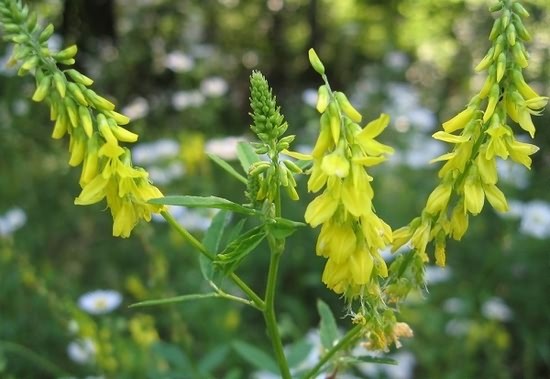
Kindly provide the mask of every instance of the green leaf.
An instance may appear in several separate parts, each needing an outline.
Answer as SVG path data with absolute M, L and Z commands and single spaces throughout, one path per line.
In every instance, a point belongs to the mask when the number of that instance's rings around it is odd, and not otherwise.
M 211 208 L 227 210 L 248 215 L 252 215 L 257 213 L 255 209 L 248 208 L 224 198 L 213 196 L 208 196 L 204 197 L 200 196 L 178 195 L 173 196 L 167 196 L 149 200 L 148 202 L 152 204 L 170 205 L 179 206 L 185 206 L 191 208 Z
M 273 222 L 265 224 L 270 234 L 279 239 L 286 238 L 292 234 L 300 227 L 306 226 L 306 224 L 301 222 L 294 221 L 292 220 L 279 217 L 275 217 L 277 218 L 272 219 Z
M 222 210 L 215 215 L 210 225 L 203 238 L 203 244 L 208 251 L 217 255 L 219 248 L 224 232 L 224 229 L 230 216 L 230 213 Z M 214 266 L 212 261 L 202 254 L 199 257 L 200 268 L 204 278 L 207 280 L 213 280 L 214 274 Z
M 255 152 L 251 145 L 247 142 L 239 142 L 237 146 L 237 156 L 245 172 L 248 173 L 249 168 L 252 164 L 261 160 L 259 156 Z
M 267 236 L 263 226 L 260 225 L 248 231 L 229 243 L 229 244 L 223 252 L 217 255 L 214 264 L 222 267 L 225 273 L 233 272 L 247 255 L 251 253 L 262 241 Z
M 225 345 L 217 347 L 210 351 L 203 357 L 199 360 L 198 366 L 199 370 L 204 373 L 210 373 L 223 363 L 227 356 L 229 352 L 229 346 Z
M 293 344 L 289 347 L 286 355 L 290 369 L 296 367 L 305 360 L 311 351 L 313 346 L 310 342 L 305 339 L 303 339 Z
M 319 299 L 318 299 L 317 303 L 317 307 L 320 317 L 320 336 L 323 347 L 328 350 L 332 348 L 339 337 L 338 328 L 334 317 L 329 307 L 326 303 Z
M 144 301 L 132 304 L 129 306 L 130 308 L 139 307 L 170 304 L 178 303 L 187 301 L 203 299 L 212 298 L 219 298 L 223 297 L 216 293 L 207 293 L 205 294 L 191 294 L 161 299 L 149 300 Z
M 261 370 L 265 370 L 269 371 L 273 373 L 279 373 L 278 367 L 275 361 L 267 354 L 263 351 L 254 346 L 243 341 L 238 340 L 233 342 L 233 348 L 242 358 L 253 366 Z
M 221 158 L 213 154 L 211 154 L 207 153 L 208 157 L 223 169 L 229 174 L 246 185 L 247 183 L 247 179 L 233 168 L 230 164 Z

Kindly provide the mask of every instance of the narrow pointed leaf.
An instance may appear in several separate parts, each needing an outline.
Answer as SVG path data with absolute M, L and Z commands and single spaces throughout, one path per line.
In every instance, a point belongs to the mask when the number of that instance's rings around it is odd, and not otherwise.
M 132 304 L 128 307 L 131 307 L 129 308 L 150 306 L 171 304 L 194 300 L 204 299 L 211 298 L 220 298 L 221 296 L 216 293 L 207 293 L 205 294 L 191 294 L 178 296 L 167 298 L 162 299 L 148 300 Z
M 238 180 L 245 184 L 247 184 L 247 179 L 233 168 L 230 164 L 221 158 L 213 154 L 208 154 L 207 152 L 208 157 L 215 163 L 223 169 L 229 174 Z
M 256 368 L 261 370 L 265 370 L 269 371 L 273 373 L 279 373 L 278 367 L 276 363 L 268 354 L 254 346 L 243 341 L 237 341 L 233 342 L 233 347 L 239 356 Z
M 262 241 L 266 237 L 266 233 L 262 226 L 258 226 L 243 234 L 231 242 L 229 244 L 224 251 L 217 256 L 214 264 L 219 266 L 227 273 L 233 272 L 240 264 L 244 258 L 254 250 Z
M 210 208 L 226 210 L 249 215 L 252 215 L 257 213 L 255 209 L 248 208 L 224 198 L 213 196 L 208 196 L 204 197 L 200 196 L 176 195 L 174 196 L 167 196 L 149 200 L 149 203 L 154 204 L 181 206 L 192 208 Z
M 318 299 L 317 303 L 317 307 L 320 317 L 320 336 L 322 344 L 325 349 L 331 349 L 339 338 L 339 334 L 337 325 L 334 317 L 332 312 L 329 307 L 326 303 L 319 299 Z
M 213 219 L 210 226 L 206 232 L 202 241 L 207 251 L 217 254 L 224 233 L 224 229 L 230 216 L 230 213 L 226 211 L 220 211 Z M 203 255 L 199 255 L 200 268 L 204 278 L 207 280 L 214 280 L 214 267 L 213 262 Z
M 239 142 L 237 146 L 237 156 L 242 166 L 245 173 L 248 173 L 249 168 L 252 164 L 261 160 L 259 156 L 255 152 L 251 145 L 247 142 Z

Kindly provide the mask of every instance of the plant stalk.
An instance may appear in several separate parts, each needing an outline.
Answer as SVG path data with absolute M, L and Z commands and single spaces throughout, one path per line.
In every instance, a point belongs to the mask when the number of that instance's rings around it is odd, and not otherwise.
M 178 223 L 172 215 L 167 211 L 162 211 L 161 214 L 168 223 L 172 227 L 188 242 L 197 250 L 211 261 L 215 261 L 215 256 L 206 249 L 203 244 L 199 241 L 188 231 Z M 259 310 L 263 311 L 265 308 L 265 302 L 235 273 L 231 273 L 229 277 L 251 300 Z
M 314 377 L 322 368 L 337 352 L 346 348 L 351 344 L 352 344 L 362 331 L 363 325 L 358 324 L 348 331 L 341 340 L 328 351 L 311 370 L 304 375 L 301 379 L 309 379 Z

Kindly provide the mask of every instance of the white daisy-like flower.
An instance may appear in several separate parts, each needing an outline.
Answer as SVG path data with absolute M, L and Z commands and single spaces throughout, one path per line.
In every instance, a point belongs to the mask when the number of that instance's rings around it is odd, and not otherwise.
M 137 97 L 131 102 L 124 107 L 123 107 L 121 112 L 132 120 L 140 119 L 146 116 L 149 112 L 150 106 L 149 108 L 149 103 L 146 98 L 141 97 Z
M 114 290 L 97 290 L 83 294 L 78 300 L 80 308 L 90 314 L 99 315 L 109 313 L 118 307 L 122 301 L 122 295 L 118 292 Z
M 27 220 L 26 213 L 20 208 L 13 208 L 8 210 L 5 214 L 0 216 L 0 236 L 7 236 L 12 234 L 19 229 L 24 226 Z
M 492 297 L 485 301 L 482 306 L 481 311 L 484 316 L 489 319 L 501 321 L 510 321 L 513 317 L 513 312 L 505 302 L 500 298 L 496 297 Z
M 176 110 L 180 111 L 187 108 L 193 107 L 197 107 L 203 104 L 205 100 L 204 95 L 200 91 L 196 90 L 185 91 L 181 90 L 173 94 L 171 99 L 172 105 Z
M 239 142 L 244 142 L 247 140 L 243 137 L 228 136 L 230 137 L 219 138 L 208 140 L 205 145 L 205 149 L 206 153 L 213 154 L 225 160 L 233 160 L 237 159 L 237 147 Z
M 540 239 L 550 238 L 550 204 L 546 202 L 538 200 L 534 200 L 524 205 L 520 226 L 520 231 L 525 234 Z
M 155 141 L 137 144 L 132 149 L 132 156 L 134 163 L 142 165 L 148 165 L 176 158 L 179 154 L 180 150 L 180 145 L 178 141 L 173 139 L 159 139 Z
M 187 72 L 193 69 L 195 65 L 193 58 L 180 51 L 174 51 L 169 53 L 165 56 L 164 65 L 167 68 L 175 72 L 179 73 L 183 72 Z
M 212 77 L 206 78 L 201 82 L 200 87 L 201 92 L 204 96 L 209 97 L 218 97 L 222 96 L 227 92 L 229 87 L 227 81 L 220 77 Z
M 87 338 L 85 339 L 81 339 L 70 342 L 67 348 L 67 353 L 70 359 L 76 363 L 81 364 L 87 364 L 93 362 L 97 351 L 96 347 L 94 343 L 91 339 Z

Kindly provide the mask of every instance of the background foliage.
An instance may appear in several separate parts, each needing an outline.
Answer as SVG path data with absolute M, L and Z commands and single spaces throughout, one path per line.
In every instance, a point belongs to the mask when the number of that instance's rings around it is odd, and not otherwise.
M 485 52 L 492 22 L 485 1 L 429 0 L 356 1 L 300 0 L 156 0 L 91 2 L 42 0 L 31 4 L 43 17 L 57 25 L 59 44 L 79 43 L 79 67 L 134 120 L 132 125 L 142 138 L 132 152 L 136 163 L 146 166 L 165 193 L 214 194 L 244 202 L 244 189 L 205 159 L 202 148 L 231 155 L 229 136 L 248 136 L 248 76 L 253 68 L 262 70 L 274 88 L 291 129 L 303 146 L 311 145 L 317 129 L 314 101 L 319 80 L 308 66 L 306 50 L 313 45 L 322 58 L 335 86 L 353 94 L 352 101 L 370 120 L 383 110 L 392 116 L 391 129 L 383 141 L 398 148 L 393 160 L 375 171 L 376 209 L 394 227 L 402 226 L 421 209 L 436 177 L 436 166 L 426 164 L 443 148 L 429 138 L 441 122 L 462 107 L 469 95 L 483 83 L 472 69 Z M 196 254 L 161 222 L 140 226 L 133 239 L 125 240 L 111 238 L 111 220 L 101 207 L 74 207 L 79 172 L 68 168 L 66 146 L 50 139 L 51 127 L 46 109 L 31 103 L 32 83 L 4 66 L 10 52 L 4 44 L 0 48 L 0 285 L 0 377 L 12 378 L 103 376 L 121 378 L 246 378 L 257 369 L 246 360 L 252 346 L 270 351 L 257 315 L 234 304 L 216 300 L 139 309 L 126 307 L 138 301 L 205 290 Z M 549 290 L 550 186 L 550 116 L 549 112 L 535 120 L 538 132 L 534 142 L 541 147 L 530 172 L 504 164 L 499 169 L 507 174 L 506 192 L 515 202 L 510 216 L 502 217 L 488 210 L 475 219 L 464 241 L 449 247 L 448 268 L 429 270 L 429 290 L 414 297 L 401 313 L 416 333 L 395 356 L 401 365 L 358 368 L 352 377 L 427 378 L 544 378 L 550 376 L 550 315 Z M 321 285 L 322 260 L 314 255 L 314 230 L 292 236 L 282 265 L 279 307 L 282 332 L 288 341 L 302 340 L 294 348 L 302 358 L 317 347 L 314 330 L 318 325 L 316 298 L 321 298 L 343 314 L 342 302 Z M 550 6 L 543 0 L 524 2 L 531 14 L 527 25 L 533 36 L 528 78 L 542 95 L 550 93 Z M 104 287 L 123 294 L 122 306 L 105 315 L 91 315 L 77 305 L 80 295 Z M 268 257 L 260 251 L 246 263 L 242 275 L 261 286 Z M 72 341 L 91 340 L 95 352 L 80 364 L 68 351 Z M 180 218 L 200 236 L 212 215 L 187 211 Z M 298 206 L 287 207 L 288 218 L 302 219 L 308 194 Z

